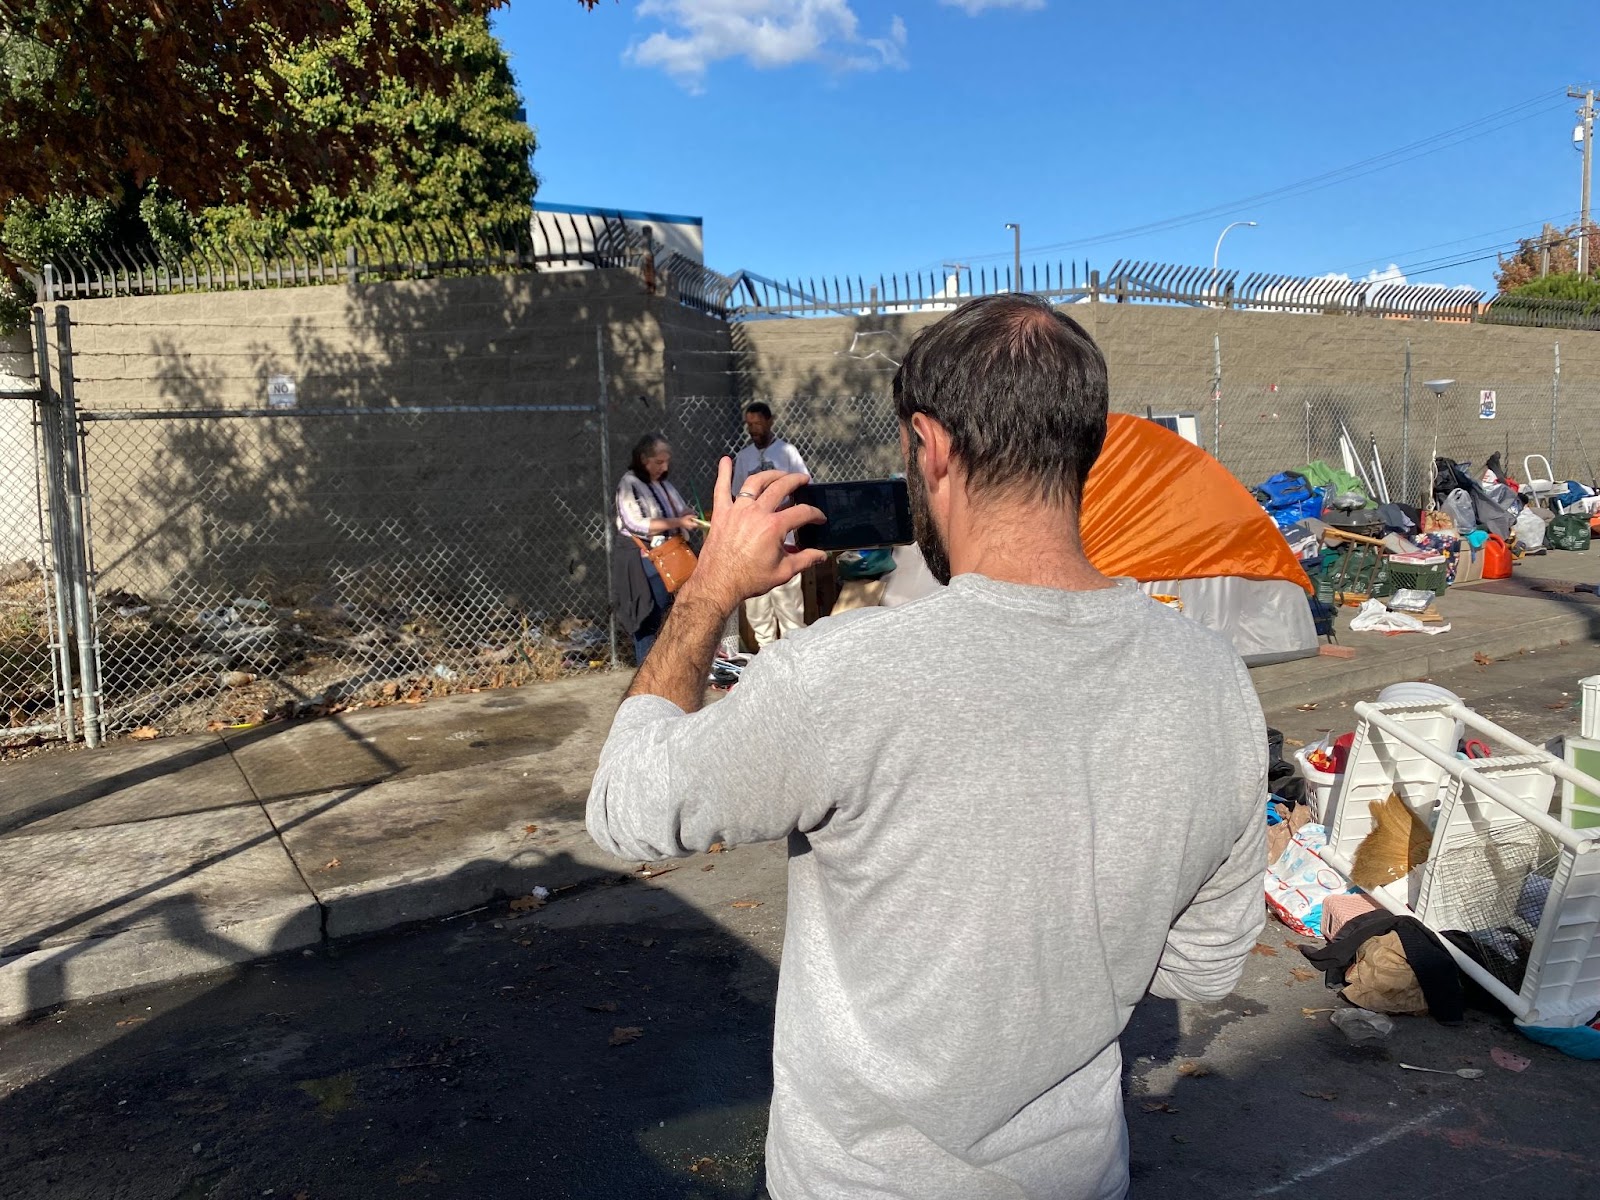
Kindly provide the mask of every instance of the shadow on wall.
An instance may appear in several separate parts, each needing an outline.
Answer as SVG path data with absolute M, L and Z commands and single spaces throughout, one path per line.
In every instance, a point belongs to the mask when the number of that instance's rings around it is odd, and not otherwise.
M 315 655 L 345 660 L 344 686 L 415 676 L 492 686 L 584 668 L 606 651 L 609 602 L 605 540 L 615 483 L 640 432 L 668 425 L 666 358 L 681 348 L 697 389 L 728 388 L 726 325 L 649 296 L 630 272 L 516 275 L 145 299 L 73 306 L 80 408 L 103 419 L 120 410 L 158 410 L 154 419 L 89 421 L 86 451 L 109 691 L 150 712 L 184 702 L 224 670 L 279 676 Z M 293 382 L 295 407 L 272 416 L 227 414 L 267 407 L 269 384 L 279 375 Z M 329 681 L 315 671 L 303 691 L 318 695 Z

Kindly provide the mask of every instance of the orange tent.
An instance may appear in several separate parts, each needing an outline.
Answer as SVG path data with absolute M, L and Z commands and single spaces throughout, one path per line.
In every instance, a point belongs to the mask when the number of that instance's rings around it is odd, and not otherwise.
M 1087 480 L 1081 515 L 1081 535 L 1088 558 L 1106 575 L 1136 580 L 1147 593 L 1177 596 L 1186 616 L 1227 637 L 1246 663 L 1261 664 L 1317 654 L 1317 636 L 1308 597 L 1315 592 L 1281 532 L 1247 490 L 1209 454 L 1152 421 L 1124 414 L 1111 414 L 1105 448 Z M 896 570 L 889 578 L 882 603 L 889 606 L 909 602 L 938 588 L 915 545 L 896 550 Z
M 1312 585 L 1278 529 L 1253 496 L 1211 455 L 1162 426 L 1141 417 L 1111 413 L 1104 450 L 1087 480 L 1080 519 L 1085 553 L 1103 574 L 1146 581 L 1229 576 L 1253 580 L 1284 579 L 1312 594 Z

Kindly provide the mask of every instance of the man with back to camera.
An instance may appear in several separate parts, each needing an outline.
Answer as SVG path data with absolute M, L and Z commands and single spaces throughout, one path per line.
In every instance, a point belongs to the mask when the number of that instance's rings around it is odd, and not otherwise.
M 735 492 L 745 487 L 748 478 L 771 470 L 804 475 L 809 473 L 803 458 L 790 443 L 773 435 L 773 411 L 765 402 L 755 402 L 745 406 L 744 423 L 751 442 L 734 457 L 733 488 Z M 748 598 L 743 607 L 758 650 L 804 627 L 804 599 L 801 579 L 797 576 L 761 595 Z
M 864 608 L 818 623 L 762 653 L 727 699 L 701 712 L 702 684 L 724 618 L 743 599 L 796 576 L 819 552 L 785 553 L 785 535 L 822 515 L 810 506 L 780 507 L 802 477 L 763 471 L 730 495 L 731 465 L 723 459 L 707 546 L 613 723 L 588 800 L 588 828 L 599 845 L 624 858 L 650 860 L 787 836 L 789 849 L 788 917 L 777 1004 L 766 1174 L 774 1200 L 1078 1200 L 1126 1195 L 1128 1175 L 1118 1039 L 1141 995 L 1216 1001 L 1232 991 L 1264 921 L 1266 730 L 1244 665 L 1224 639 L 1096 571 L 1081 552 L 1076 513 L 1084 482 L 1104 440 L 1109 387 L 1102 355 L 1075 321 L 1026 295 L 974 299 L 918 335 L 893 381 L 917 539 L 935 576 L 951 586 L 900 608 Z

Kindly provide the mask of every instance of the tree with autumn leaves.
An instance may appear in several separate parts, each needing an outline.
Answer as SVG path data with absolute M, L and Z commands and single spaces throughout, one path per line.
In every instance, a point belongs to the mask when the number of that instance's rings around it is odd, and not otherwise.
M 44 262 L 53 248 L 82 251 L 116 243 L 175 253 L 200 240 L 238 238 L 269 245 L 290 231 L 313 231 L 333 238 L 378 228 L 434 222 L 505 221 L 526 218 L 536 183 L 529 161 L 536 140 L 522 115 L 508 62 L 486 21 L 498 0 L 0 0 L 0 191 L 0 267 L 17 279 L 17 268 Z
M 1537 237 L 1521 239 L 1514 253 L 1500 258 L 1495 277 L 1502 296 L 1514 293 L 1520 296 L 1600 301 L 1600 280 L 1592 271 L 1589 279 L 1580 278 L 1577 272 L 1578 224 L 1563 229 L 1546 224 Z M 1592 265 L 1600 262 L 1600 226 L 1590 223 L 1588 237 Z

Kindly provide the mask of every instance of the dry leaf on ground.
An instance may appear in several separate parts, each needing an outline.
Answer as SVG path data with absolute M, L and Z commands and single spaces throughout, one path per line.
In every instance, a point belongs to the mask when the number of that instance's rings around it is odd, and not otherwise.
M 1204 1077 L 1210 1074 L 1210 1068 L 1201 1062 L 1190 1060 L 1180 1064 L 1178 1068 L 1178 1075 L 1194 1078 Z
M 701 868 L 702 872 L 709 872 L 715 869 L 715 864 L 707 864 Z
M 719 841 L 711 844 L 707 849 L 707 853 L 714 854 L 719 854 L 724 852 L 726 848 L 723 843 Z
M 154 740 L 160 738 L 161 734 L 160 730 L 149 726 L 142 726 L 130 732 L 129 737 L 134 740 Z
M 1254 955 L 1269 956 L 1277 956 L 1278 950 L 1264 943 L 1258 943 L 1248 952 Z
M 1179 1110 L 1175 1108 L 1165 1101 L 1151 1101 L 1143 1104 L 1143 1111 L 1150 1113 L 1161 1113 L 1176 1114 Z
M 513 912 L 521 912 L 536 911 L 544 906 L 547 901 L 531 894 L 510 900 L 509 909 Z
M 1310 702 L 1296 706 L 1298 710 L 1308 712 L 1316 710 L 1318 707 L 1318 702 Z
M 1291 974 L 1294 981 L 1303 982 L 1309 981 L 1316 978 L 1318 973 L 1310 968 L 1301 967 L 1292 969 Z
M 335 857 L 324 865 L 323 870 L 330 870 L 336 869 L 342 866 L 341 858 Z
M 529 824 L 524 827 L 524 834 L 531 835 L 538 832 L 539 827 L 535 824 Z
M 688 1168 L 691 1173 L 700 1173 L 711 1167 L 715 1166 L 715 1160 L 709 1157 L 702 1157 Z
M 1494 1063 L 1506 1070 L 1519 1073 L 1527 1069 L 1531 1064 L 1531 1060 L 1518 1054 L 1498 1047 L 1491 1048 L 1490 1057 Z
M 1473 657 L 1475 662 L 1480 666 L 1486 666 L 1491 664 L 1494 660 L 1481 652 L 1476 652 Z
M 142 1023 L 149 1018 L 141 1016 L 134 1016 L 120 1020 L 116 1022 L 117 1027 L 127 1027 Z
M 732 901 L 731 907 L 742 909 L 752 909 L 761 907 L 762 902 L 749 900 Z
M 609 1044 L 614 1047 L 624 1045 L 635 1041 L 641 1037 L 644 1031 L 641 1027 L 615 1027 L 610 1035 Z

